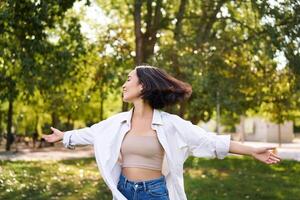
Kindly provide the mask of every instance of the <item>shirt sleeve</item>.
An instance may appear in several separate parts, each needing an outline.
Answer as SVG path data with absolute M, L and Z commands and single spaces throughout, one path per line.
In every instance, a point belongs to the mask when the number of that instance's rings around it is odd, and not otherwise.
M 183 119 L 178 116 L 174 115 L 176 119 L 172 120 L 174 125 L 180 134 L 182 138 L 187 145 L 189 150 L 189 155 L 192 155 L 196 157 L 216 157 L 222 159 L 229 153 L 230 141 L 230 135 L 217 135 L 213 132 L 209 132 L 198 126 L 193 124 L 189 121 Z
M 107 120 L 105 120 L 90 126 L 92 127 L 88 127 L 80 129 L 68 131 L 64 132 L 63 141 L 62 141 L 65 147 L 70 149 L 74 149 L 76 145 L 93 145 L 94 141 L 95 135 L 100 133 L 103 132 L 103 128 L 106 121 Z

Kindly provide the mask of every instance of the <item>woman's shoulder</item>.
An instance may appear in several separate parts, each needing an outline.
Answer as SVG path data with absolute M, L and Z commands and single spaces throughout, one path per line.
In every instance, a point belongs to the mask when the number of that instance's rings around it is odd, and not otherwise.
M 161 115 L 163 122 L 165 122 L 167 124 L 172 125 L 176 127 L 179 125 L 184 124 L 189 121 L 182 118 L 176 114 L 169 113 L 164 111 L 161 111 Z
M 175 119 L 175 121 L 180 120 L 185 120 L 179 116 L 175 114 L 170 113 L 165 111 L 160 111 L 161 113 L 162 118 L 168 120 L 174 121 Z
M 120 121 L 125 120 L 128 114 L 128 111 L 124 111 L 126 112 L 120 112 L 112 115 L 105 120 L 109 121 Z

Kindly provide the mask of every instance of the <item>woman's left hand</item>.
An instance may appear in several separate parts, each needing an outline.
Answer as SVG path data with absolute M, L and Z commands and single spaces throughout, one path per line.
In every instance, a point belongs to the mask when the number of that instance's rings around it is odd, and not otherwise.
M 275 164 L 279 162 L 280 162 L 280 157 L 274 153 L 273 154 L 274 147 L 257 147 L 255 148 L 254 149 L 252 155 L 254 158 L 264 163 L 269 164 Z

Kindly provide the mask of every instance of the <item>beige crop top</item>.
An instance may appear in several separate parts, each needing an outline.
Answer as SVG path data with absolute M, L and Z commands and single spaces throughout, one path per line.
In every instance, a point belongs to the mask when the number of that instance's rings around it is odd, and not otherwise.
M 156 135 L 141 135 L 127 134 L 125 137 L 121 146 L 121 158 L 122 156 L 121 163 L 122 167 L 134 167 L 150 169 L 155 170 L 162 170 L 162 163 L 164 154 L 164 150 L 160 143 L 159 143 L 158 139 Z

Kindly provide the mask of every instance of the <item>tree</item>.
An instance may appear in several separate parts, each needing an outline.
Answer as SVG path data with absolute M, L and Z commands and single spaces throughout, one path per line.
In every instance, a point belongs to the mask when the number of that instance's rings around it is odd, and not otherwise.
M 23 2 L 11 1 L 5 1 L 0 3 L 0 35 L 1 33 L 0 43 L 1 79 L 5 81 L 4 88 L 1 92 L 2 100 L 8 100 L 9 106 L 7 116 L 7 141 L 6 150 L 10 150 L 10 146 L 12 142 L 12 135 L 11 131 L 13 112 L 13 104 L 18 94 L 18 88 L 22 88 L 23 90 L 27 91 L 28 95 L 33 94 L 34 89 L 36 86 L 35 82 L 41 78 L 40 74 L 43 69 L 40 57 L 42 57 L 49 46 L 47 39 L 46 29 L 50 27 L 54 27 L 56 22 L 60 20 L 64 17 L 64 12 L 73 5 L 74 0 L 58 2 L 54 1 L 48 2 L 43 1 L 39 2 L 35 2 L 27 1 Z
M 291 120 L 293 116 L 292 112 L 296 106 L 296 99 L 294 93 L 295 79 L 293 74 L 292 74 L 290 69 L 287 68 L 276 72 L 273 76 L 273 82 L 268 89 L 266 87 L 266 94 L 264 99 L 264 103 L 262 104 L 260 112 L 272 121 L 278 124 L 278 136 L 279 148 L 282 143 L 282 138 L 281 125 L 287 120 Z
M 263 88 L 267 86 L 268 74 L 275 71 L 274 65 L 268 64 L 276 57 L 276 53 L 281 47 L 288 46 L 283 43 L 274 43 L 289 34 L 285 25 L 291 20 L 288 27 L 293 30 L 291 35 L 296 36 L 298 19 L 295 14 L 298 7 L 298 1 L 290 1 L 274 7 L 271 2 L 245 1 L 241 2 L 226 0 L 202 1 L 191 1 L 185 0 L 175 1 L 129 1 L 125 4 L 116 0 L 106 2 L 99 1 L 100 6 L 104 7 L 109 17 L 113 14 L 125 24 L 131 25 L 135 33 L 136 63 L 148 62 L 165 68 L 175 76 L 188 82 L 192 83 L 194 89 L 191 99 L 187 102 L 183 102 L 180 106 L 169 109 L 196 122 L 203 120 L 208 120 L 216 110 L 221 114 L 226 112 L 226 116 L 244 115 L 248 109 L 258 109 L 264 96 Z M 284 21 L 276 26 L 271 27 L 268 23 L 264 23 L 266 17 L 272 15 L 277 21 Z M 156 25 L 156 19 L 161 19 L 160 23 Z M 279 30 L 280 34 L 273 34 Z

